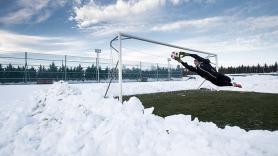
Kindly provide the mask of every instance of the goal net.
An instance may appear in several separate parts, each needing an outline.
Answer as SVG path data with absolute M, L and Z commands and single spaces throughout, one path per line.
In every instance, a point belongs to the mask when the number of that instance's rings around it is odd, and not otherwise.
M 112 39 L 110 43 L 111 51 L 111 56 L 112 64 L 110 68 L 115 67 L 110 72 L 115 74 L 110 76 L 111 79 L 106 91 L 105 96 L 109 90 L 111 82 L 115 81 L 116 76 L 118 83 L 118 91 L 119 101 L 122 102 L 123 100 L 123 82 L 129 81 L 134 81 L 134 80 L 143 82 L 150 81 L 161 81 L 182 80 L 184 73 L 184 69 L 181 64 L 171 59 L 171 53 L 174 51 L 180 52 L 181 51 L 198 54 L 202 57 L 210 59 L 212 64 L 218 71 L 218 62 L 216 54 L 188 48 L 176 45 L 153 40 L 127 34 L 123 33 L 120 33 Z M 188 61 L 190 65 L 193 62 Z

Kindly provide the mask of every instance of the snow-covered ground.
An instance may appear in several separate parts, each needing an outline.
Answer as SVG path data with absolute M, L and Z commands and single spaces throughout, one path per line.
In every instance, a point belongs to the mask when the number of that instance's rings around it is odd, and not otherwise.
M 52 85 L 14 85 L 0 86 L 0 155 L 25 155 L 29 156 L 46 155 L 92 155 L 96 156 L 100 155 L 140 155 L 144 156 L 149 155 L 193 155 L 191 156 L 206 155 L 222 156 L 229 155 L 257 155 L 278 156 L 278 131 L 271 132 L 269 131 L 255 130 L 247 132 L 237 127 L 227 127 L 224 129 L 217 128 L 215 124 L 200 122 L 197 120 L 191 121 L 190 116 L 180 115 L 175 115 L 162 118 L 152 114 L 153 108 L 144 108 L 139 99 L 135 97 L 121 104 L 116 100 L 112 98 L 103 99 L 103 97 L 107 84 L 76 84 L 56 83 Z M 124 94 L 137 94 L 192 89 L 197 88 L 202 81 L 198 76 L 197 79 L 193 79 L 185 81 L 163 82 L 125 83 L 123 87 Z M 243 89 L 228 87 L 218 88 L 222 90 L 253 91 L 260 92 L 278 93 L 278 76 L 262 75 L 255 75 L 243 77 L 234 77 L 234 81 L 239 82 L 243 85 Z M 116 84 L 112 84 L 109 95 L 116 95 L 118 90 Z M 203 86 L 210 89 L 219 89 L 207 82 Z

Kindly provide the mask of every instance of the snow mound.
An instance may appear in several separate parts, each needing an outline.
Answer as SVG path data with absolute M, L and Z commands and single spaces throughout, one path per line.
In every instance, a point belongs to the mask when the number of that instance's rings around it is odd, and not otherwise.
M 215 156 L 236 155 L 267 155 L 271 156 L 278 155 L 278 131 L 273 132 L 257 130 L 247 132 L 237 127 L 227 127 L 223 129 L 218 128 L 215 124 L 200 122 L 197 120 L 191 121 L 191 116 L 179 115 L 174 115 L 163 118 L 152 114 L 154 108 L 145 109 L 138 98 L 133 97 L 121 104 L 115 99 L 110 98 L 106 99 L 97 92 L 84 92 L 63 82 L 59 82 L 52 85 L 49 89 L 37 93 L 32 102 L 25 104 L 22 109 L 20 104 L 18 110 L 8 112 L 8 114 L 0 113 L 1 124 L 0 125 L 0 155 L 26 155 L 30 156 L 45 155 L 53 156 L 58 155 L 85 155 L 104 156 L 113 155 L 120 156 L 129 155 L 152 156 L 157 155 L 170 156 L 183 155 L 198 156 L 211 155 Z

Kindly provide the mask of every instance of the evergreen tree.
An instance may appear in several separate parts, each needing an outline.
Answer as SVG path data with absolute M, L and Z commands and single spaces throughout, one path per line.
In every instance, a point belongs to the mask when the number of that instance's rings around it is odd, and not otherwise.
M 103 70 L 102 71 L 100 67 L 100 79 L 107 79 L 108 77 L 108 67 L 107 67 Z
M 96 78 L 96 67 L 94 65 L 93 63 L 91 67 L 90 66 L 86 68 L 85 73 L 85 79 L 88 80 L 95 80 Z
M 14 81 L 12 82 L 19 82 L 24 81 L 25 77 L 25 67 L 23 67 L 17 66 L 19 67 L 15 68 L 13 73 L 14 77 Z M 27 74 L 27 71 L 26 72 Z
M 65 70 L 67 70 L 67 80 L 77 80 L 79 81 L 84 80 L 97 80 L 96 73 L 97 69 L 93 64 L 85 69 L 79 64 L 78 66 L 72 67 L 66 69 L 63 65 L 58 68 L 53 61 L 46 69 L 44 65 L 40 65 L 37 70 L 33 66 L 26 70 L 27 74 L 27 81 L 34 81 L 42 79 L 47 80 L 63 80 L 65 75 Z M 168 78 L 168 67 L 159 67 L 152 65 L 150 69 L 144 70 L 141 71 L 139 68 L 131 67 L 133 68 L 126 68 L 128 67 L 123 68 L 123 79 L 137 80 L 140 79 L 140 72 L 143 79 L 144 78 L 150 78 L 157 79 L 157 73 L 159 78 Z M 271 65 L 265 64 L 261 65 L 259 64 L 251 66 L 242 65 L 235 67 L 229 66 L 231 67 L 225 67 L 221 66 L 218 71 L 225 74 L 251 73 L 261 73 L 278 72 L 278 66 L 276 61 L 274 64 L 269 64 Z M 15 67 L 11 64 L 4 67 L 0 63 L 0 83 L 11 82 L 24 82 L 25 76 L 25 66 L 17 66 Z M 181 77 L 183 72 L 183 68 L 179 65 L 171 69 L 171 77 Z M 108 79 L 108 71 L 109 71 L 108 67 L 104 68 L 99 67 L 100 79 Z M 190 74 L 197 74 L 187 70 L 184 73 L 185 75 Z M 114 77 L 118 78 L 117 73 L 117 68 L 114 72 Z
M 28 77 L 29 81 L 33 82 L 36 81 L 37 73 L 37 72 L 33 66 L 29 69 L 28 70 Z
M 0 83 L 4 83 L 4 77 L 5 79 L 4 72 L 4 67 L 3 69 L 2 64 L 0 64 Z
M 7 66 L 6 65 L 5 72 L 5 78 L 7 78 L 3 81 L 8 82 L 14 82 L 14 73 L 13 72 L 15 71 L 13 66 L 10 64 Z
M 73 68 L 73 72 L 72 77 L 73 75 L 73 80 L 79 80 L 79 81 L 83 79 L 83 76 L 84 72 L 82 66 L 79 64 L 78 66 Z
M 275 62 L 273 72 L 278 72 L 278 66 L 277 62 Z
M 52 62 L 49 66 L 48 72 L 49 78 L 51 78 L 53 80 L 57 80 L 58 78 L 57 74 L 58 70 L 58 69 L 54 62 Z
M 37 79 L 40 80 L 49 78 L 48 74 L 44 66 L 40 65 L 38 69 L 37 75 Z

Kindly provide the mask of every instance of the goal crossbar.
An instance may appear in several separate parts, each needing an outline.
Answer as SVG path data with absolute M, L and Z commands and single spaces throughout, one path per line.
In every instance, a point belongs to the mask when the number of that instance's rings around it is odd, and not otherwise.
M 209 55 L 209 57 L 215 57 L 216 64 L 216 68 L 218 71 L 218 61 L 217 54 L 212 53 L 198 50 L 193 49 L 179 46 L 171 44 L 165 43 L 158 41 L 153 40 L 140 37 L 131 35 L 129 34 L 127 34 L 120 32 L 119 31 L 117 39 L 115 38 L 119 43 L 119 50 L 118 48 L 119 60 L 118 72 L 119 80 L 119 100 L 122 104 L 123 101 L 122 96 L 122 61 L 122 40 L 127 39 L 134 39 L 138 40 L 155 44 L 166 46 L 178 49 L 180 49 L 184 50 L 198 53 L 205 54 Z M 123 38 L 124 37 L 126 38 Z
M 193 52 L 205 54 L 213 56 L 216 56 L 216 54 L 208 52 L 197 50 L 189 48 L 179 46 L 171 44 L 161 42 L 153 40 L 140 37 L 131 35 L 129 34 L 121 33 L 120 31 L 119 35 L 123 37 L 128 37 L 126 38 L 133 39 L 131 38 L 135 39 L 151 43 L 162 45 L 170 47 L 184 50 L 188 51 L 192 51 Z

